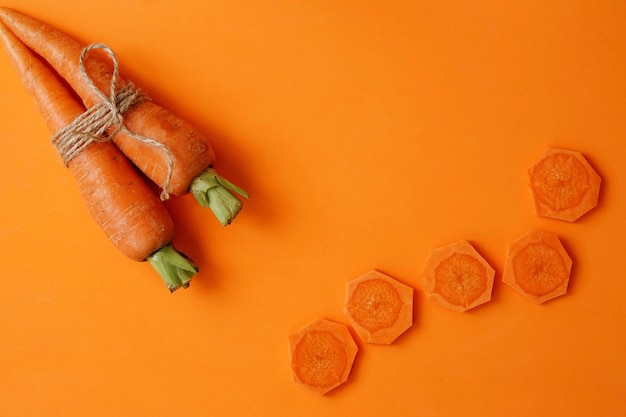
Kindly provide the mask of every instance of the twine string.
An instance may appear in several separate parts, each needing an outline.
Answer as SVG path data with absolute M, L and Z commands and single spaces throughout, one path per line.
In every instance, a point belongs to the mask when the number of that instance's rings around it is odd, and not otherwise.
M 124 124 L 124 114 L 134 105 L 150 99 L 131 82 L 119 89 L 117 87 L 119 75 L 119 64 L 114 52 L 105 44 L 97 43 L 88 46 L 83 49 L 80 56 L 79 63 L 81 73 L 90 87 L 99 96 L 100 101 L 75 118 L 75 120 L 53 136 L 52 141 L 66 166 L 77 155 L 93 142 L 109 142 L 117 133 L 122 132 L 150 146 L 160 149 L 166 157 L 167 172 L 162 189 L 161 200 L 169 199 L 169 187 L 173 171 L 173 156 L 165 145 L 151 138 L 130 131 Z M 99 89 L 88 74 L 84 63 L 85 57 L 92 49 L 101 49 L 107 53 L 113 64 L 113 70 L 108 97 Z

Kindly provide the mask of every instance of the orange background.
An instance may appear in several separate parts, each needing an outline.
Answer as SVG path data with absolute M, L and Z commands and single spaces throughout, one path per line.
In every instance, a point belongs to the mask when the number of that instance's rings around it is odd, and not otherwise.
M 189 289 L 170 295 L 149 265 L 130 261 L 117 252 L 87 215 L 72 178 L 49 143 L 49 134 L 3 52 L 0 56 L 0 117 L 2 198 L 0 224 L 3 284 L 0 293 L 0 416 L 411 416 L 626 416 L 626 258 L 623 244 L 626 233 L 626 3 L 621 1 L 535 0 L 520 2 L 484 1 L 308 1 L 268 0 L 198 1 L 130 0 L 125 2 L 8 0 L 3 3 L 52 24 L 87 43 L 106 42 L 117 52 L 123 74 L 141 86 L 154 100 L 179 113 L 213 138 L 219 172 L 248 191 L 252 197 L 231 227 L 223 228 L 188 195 L 167 202 L 179 227 L 175 243 L 202 267 Z M 391 346 L 362 345 L 349 381 L 323 398 L 290 381 L 287 335 L 320 316 L 346 324 L 342 311 L 345 282 L 375 268 L 415 288 L 415 325 Z M 604 179 L 600 205 L 574 224 L 535 217 L 524 171 L 548 145 L 581 150 Z M 458 239 L 470 240 L 497 271 L 492 301 L 465 314 L 430 305 L 420 288 L 419 275 L 430 249 Z M 500 281 L 507 244 L 532 228 L 559 233 L 575 264 L 568 294 L 543 305 L 534 305 Z

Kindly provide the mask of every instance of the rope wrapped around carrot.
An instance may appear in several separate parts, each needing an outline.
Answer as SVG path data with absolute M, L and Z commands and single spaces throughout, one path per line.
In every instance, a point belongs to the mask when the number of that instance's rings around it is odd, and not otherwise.
M 131 107 L 148 99 L 150 99 L 131 83 L 127 83 L 123 88 L 118 89 L 119 68 L 117 59 L 113 51 L 107 46 L 103 44 L 93 44 L 83 49 L 79 61 L 79 66 L 86 81 L 100 97 L 100 101 L 96 103 L 67 126 L 56 134 L 53 141 L 65 163 L 93 141 L 111 140 L 118 134 L 122 132 L 147 145 L 161 150 L 165 156 L 168 170 L 160 198 L 164 200 L 169 198 L 169 184 L 172 176 L 173 166 L 172 156 L 169 150 L 161 143 L 150 138 L 132 132 L 124 124 L 124 116 Z M 113 64 L 109 95 L 107 96 L 96 87 L 85 70 L 84 61 L 86 54 L 93 49 L 101 49 L 109 55 Z
M 130 162 L 111 141 L 110 129 L 118 111 L 118 107 L 100 111 L 96 108 L 86 110 L 54 72 L 10 31 L 0 22 L 0 37 L 24 87 L 34 100 L 48 127 L 54 133 L 53 141 L 62 159 L 76 180 L 82 197 L 90 214 L 112 243 L 125 255 L 135 261 L 147 261 L 157 270 L 170 291 L 187 287 L 198 270 L 191 260 L 175 249 L 172 243 L 174 235 L 174 224 L 166 208 Z
M 215 153 L 207 137 L 180 117 L 150 100 L 145 100 L 131 107 L 124 116 L 125 129 L 116 134 L 113 141 L 134 164 L 165 191 L 163 197 L 169 194 L 181 195 L 191 192 L 199 203 L 210 208 L 223 226 L 230 224 L 243 206 L 236 195 L 248 197 L 247 193 L 222 177 L 213 168 Z M 92 50 L 88 59 L 84 60 L 85 72 L 90 75 L 87 79 L 78 64 L 85 51 L 85 46 L 62 31 L 9 8 L 0 7 L 0 19 L 21 41 L 47 61 L 68 83 L 81 98 L 86 107 L 91 107 L 102 100 L 102 94 L 111 84 L 114 68 L 105 57 Z M 136 139 L 130 132 L 151 139 L 162 144 L 169 152 Z M 120 76 L 116 82 L 118 88 L 123 88 L 129 83 Z M 171 166 L 168 160 L 171 156 Z

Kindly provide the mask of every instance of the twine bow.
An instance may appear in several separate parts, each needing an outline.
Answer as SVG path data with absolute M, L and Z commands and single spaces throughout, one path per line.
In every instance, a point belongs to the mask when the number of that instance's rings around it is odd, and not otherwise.
M 162 150 L 166 157 L 168 171 L 162 188 L 161 199 L 165 200 L 169 198 L 169 186 L 173 170 L 173 158 L 171 153 L 165 145 L 151 138 L 143 136 L 129 130 L 124 124 L 124 115 L 129 108 L 149 98 L 131 82 L 119 89 L 117 88 L 119 73 L 119 64 L 114 52 L 105 44 L 97 43 L 88 46 L 83 49 L 80 56 L 79 63 L 81 73 L 93 91 L 100 97 L 100 101 L 80 115 L 71 123 L 54 135 L 51 140 L 66 166 L 77 155 L 93 142 L 110 142 L 117 133 L 122 132 L 144 143 Z M 100 49 L 106 52 L 112 61 L 113 68 L 108 97 L 96 86 L 88 74 L 84 64 L 85 57 L 92 49 Z

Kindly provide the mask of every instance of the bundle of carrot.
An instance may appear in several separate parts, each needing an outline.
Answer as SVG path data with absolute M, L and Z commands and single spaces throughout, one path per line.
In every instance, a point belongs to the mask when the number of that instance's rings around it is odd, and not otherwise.
M 174 235 L 174 224 L 165 206 L 128 160 L 111 141 L 106 139 L 106 124 L 97 125 L 98 120 L 74 96 L 57 75 L 10 31 L 0 22 L 0 36 L 22 83 L 37 105 L 49 129 L 54 133 L 53 142 L 75 179 L 89 212 L 114 245 L 125 255 L 134 261 L 147 261 L 154 267 L 172 292 L 180 288 L 186 288 L 198 269 L 190 259 L 175 249 L 172 243 Z
M 162 188 L 161 199 L 167 199 L 170 193 L 176 195 L 192 193 L 200 205 L 210 208 L 222 225 L 229 225 L 243 206 L 235 194 L 248 198 L 247 193 L 218 174 L 213 167 L 215 154 L 207 137 L 183 119 L 155 103 L 129 82 L 118 76 L 117 62 L 113 53 L 106 45 L 98 44 L 87 47 L 60 30 L 9 8 L 0 7 L 0 19 L 23 43 L 46 61 L 71 87 L 83 101 L 84 106 L 88 108 L 108 100 L 117 105 L 113 98 L 108 99 L 103 92 L 113 87 L 140 97 L 123 114 L 123 128 L 116 130 L 111 139 L 123 153 L 148 177 Z M 103 55 L 101 49 L 109 54 Z

